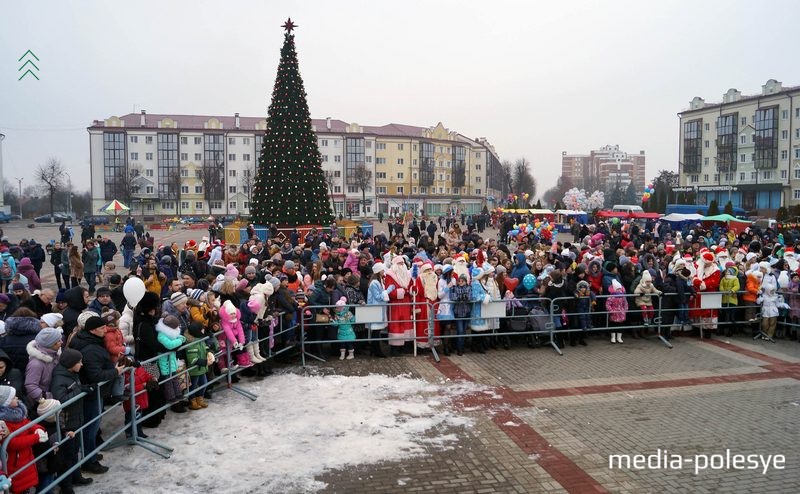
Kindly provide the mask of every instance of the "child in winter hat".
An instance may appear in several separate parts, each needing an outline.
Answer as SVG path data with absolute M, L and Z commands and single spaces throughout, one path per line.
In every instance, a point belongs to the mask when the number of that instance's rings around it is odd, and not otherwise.
M 4 421 L 9 431 L 13 432 L 23 429 L 17 437 L 16 443 L 18 447 L 14 453 L 15 461 L 8 463 L 7 475 L 14 475 L 14 492 L 24 492 L 38 485 L 39 481 L 32 448 L 36 443 L 46 443 L 50 437 L 42 426 L 37 424 L 27 428 L 30 421 L 27 417 L 27 407 L 17 399 L 15 389 L 10 386 L 0 385 L 0 421 Z M 23 471 L 19 469 L 27 464 Z
M 354 358 L 354 343 L 356 336 L 353 327 L 353 321 L 354 317 L 347 306 L 347 299 L 342 297 L 335 303 L 335 315 L 334 320 L 338 326 L 337 337 L 340 342 L 340 360 L 348 359 L 349 360 Z M 347 351 L 347 357 L 344 356 Z

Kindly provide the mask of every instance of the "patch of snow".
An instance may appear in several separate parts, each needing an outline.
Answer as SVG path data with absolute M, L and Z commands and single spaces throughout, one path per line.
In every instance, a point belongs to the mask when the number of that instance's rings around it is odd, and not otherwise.
M 411 478 L 405 477 L 403 478 L 399 478 L 397 481 L 397 485 L 400 486 L 406 486 L 408 482 L 412 480 Z
M 528 457 L 530 460 L 537 461 L 540 459 L 540 455 L 536 453 L 529 455 Z
M 516 423 L 512 421 L 509 421 L 502 424 L 504 426 L 509 426 L 516 427 L 520 425 L 521 424 Z
M 170 414 L 158 429 L 145 429 L 150 439 L 175 448 L 171 458 L 165 460 L 142 449 L 123 447 L 105 452 L 104 463 L 111 467 L 109 475 L 97 476 L 91 490 L 98 492 L 152 492 L 169 484 L 171 492 L 267 492 L 300 493 L 315 492 L 328 486 L 315 478 L 328 471 L 425 455 L 452 448 L 459 438 L 459 429 L 473 426 L 473 421 L 448 405 L 452 400 L 467 394 L 486 392 L 487 387 L 459 381 L 439 385 L 406 376 L 349 376 L 327 375 L 323 372 L 309 372 L 304 375 L 288 373 L 274 376 L 264 381 L 247 383 L 242 386 L 260 397 L 253 402 L 233 392 L 217 392 L 208 409 L 180 415 Z

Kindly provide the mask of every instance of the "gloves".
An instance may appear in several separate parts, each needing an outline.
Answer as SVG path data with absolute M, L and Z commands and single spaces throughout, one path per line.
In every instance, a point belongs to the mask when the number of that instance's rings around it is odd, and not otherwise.
M 397 287 L 393 285 L 386 289 L 387 293 L 392 293 L 396 288 Z
M 45 430 L 41 429 L 36 429 L 35 432 L 39 437 L 39 443 L 43 443 L 47 442 L 49 438 L 48 434 Z
M 2 489 L 6 491 L 10 490 L 11 486 L 11 480 L 7 477 L 4 475 L 0 475 L 0 489 Z
M 212 365 L 215 361 L 215 357 L 213 353 L 209 352 L 208 352 L 206 357 L 207 359 L 207 365 Z
M 482 305 L 488 305 L 491 300 L 491 298 L 488 294 L 483 296 Z
M 404 298 L 406 293 L 405 289 L 402 288 L 398 288 L 397 291 L 397 297 L 400 299 Z
M 389 295 L 389 291 L 385 290 L 382 293 L 382 297 L 384 302 L 389 302 L 390 298 Z

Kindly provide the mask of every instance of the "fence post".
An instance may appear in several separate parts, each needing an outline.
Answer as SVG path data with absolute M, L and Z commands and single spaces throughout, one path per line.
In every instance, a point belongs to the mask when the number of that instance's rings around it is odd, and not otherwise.
M 428 302 L 428 325 L 427 330 L 429 346 L 431 350 L 432 355 L 434 359 L 437 364 L 441 360 L 436 349 L 435 344 L 434 335 L 435 337 L 435 320 L 434 305 Z
M 254 394 L 237 386 L 233 385 L 232 381 L 233 373 L 234 373 L 233 366 L 231 347 L 231 343 L 226 341 L 227 370 L 227 376 L 228 388 L 232 390 L 253 401 L 257 400 L 257 395 Z M 237 365 L 237 372 L 238 370 L 238 363 Z
M 563 356 L 563 352 L 561 350 L 558 346 L 554 339 L 555 325 L 554 320 L 557 306 L 556 303 L 557 298 L 550 300 L 550 318 L 548 322 L 550 329 L 549 333 L 550 339 L 549 343 L 557 353 L 561 356 Z M 560 317 L 560 314 L 557 316 Z
M 663 301 L 663 297 L 659 295 L 659 303 L 658 314 L 654 321 L 657 325 L 657 335 L 661 342 L 670 349 L 674 348 L 670 341 L 665 338 L 662 334 L 662 321 Z

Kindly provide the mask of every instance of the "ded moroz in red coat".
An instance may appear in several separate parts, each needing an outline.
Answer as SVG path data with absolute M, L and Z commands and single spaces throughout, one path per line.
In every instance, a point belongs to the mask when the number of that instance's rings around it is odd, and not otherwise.
M 392 260 L 392 268 L 386 271 L 384 282 L 390 298 L 388 310 L 388 322 L 389 344 L 393 346 L 401 346 L 412 339 L 414 334 L 414 325 L 412 319 L 412 305 L 411 288 L 412 282 L 410 274 L 404 264 L 400 266 L 405 261 L 399 256 Z
M 690 305 L 690 318 L 714 318 L 718 317 L 718 311 L 715 309 L 701 309 L 702 293 L 718 292 L 722 275 L 716 263 L 714 254 L 709 251 L 703 251 L 697 262 L 696 276 L 692 281 L 693 286 L 697 294 L 692 301 Z

